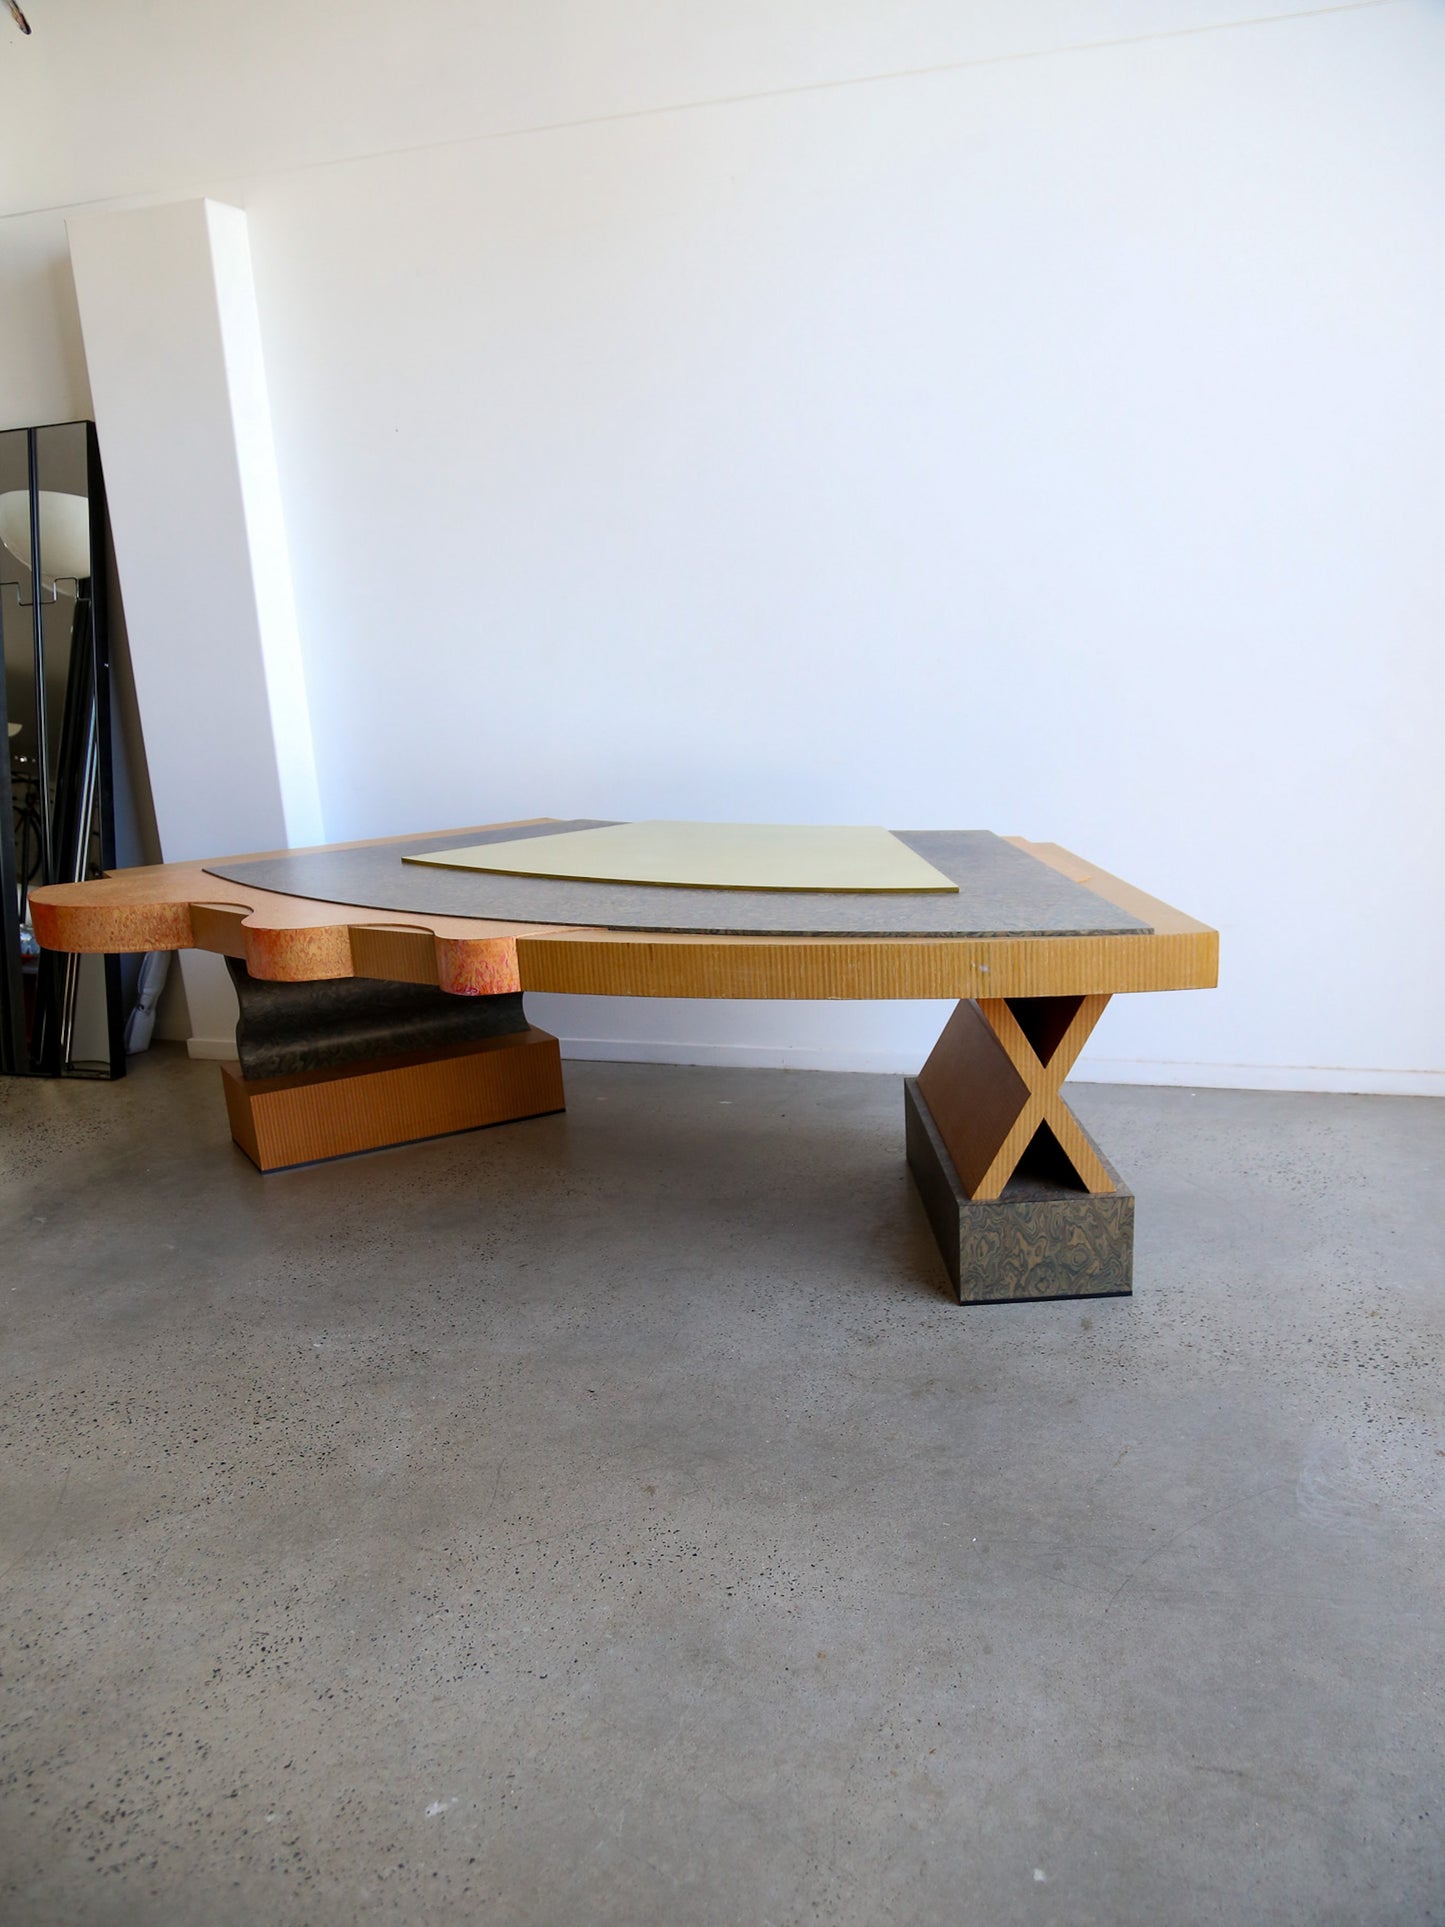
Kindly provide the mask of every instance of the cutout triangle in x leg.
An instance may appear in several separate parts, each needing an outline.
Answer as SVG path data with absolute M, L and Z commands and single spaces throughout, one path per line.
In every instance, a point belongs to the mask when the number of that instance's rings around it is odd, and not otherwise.
M 1042 1125 L 1046 1125 L 1086 1192 L 1106 1194 L 1115 1188 L 1074 1115 L 1063 1102 L 1060 1089 L 1109 1000 L 1107 995 L 1026 999 L 989 999 L 960 1002 L 918 1078 L 919 1088 L 948 1149 L 965 1195 L 978 1201 L 998 1198 Z

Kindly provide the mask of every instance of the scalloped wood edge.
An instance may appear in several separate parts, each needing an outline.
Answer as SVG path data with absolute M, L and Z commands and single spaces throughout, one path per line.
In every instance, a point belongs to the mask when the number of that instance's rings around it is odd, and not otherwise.
M 194 948 L 241 958 L 254 976 L 278 982 L 361 976 L 437 985 L 454 994 L 481 995 L 528 990 L 589 994 L 734 999 L 966 999 L 1207 988 L 1217 984 L 1218 933 L 1057 845 L 1013 837 L 1006 840 L 1153 926 L 1150 934 L 974 939 L 715 936 L 614 930 L 383 913 L 241 887 L 212 876 L 199 861 L 124 870 L 90 882 L 37 888 L 30 893 L 36 936 L 45 949 L 94 953 Z

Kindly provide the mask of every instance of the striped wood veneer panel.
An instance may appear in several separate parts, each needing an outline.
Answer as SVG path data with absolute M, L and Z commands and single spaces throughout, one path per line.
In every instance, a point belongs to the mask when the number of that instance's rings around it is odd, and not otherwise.
M 262 1171 L 399 1144 L 564 1109 L 559 1047 L 553 1036 L 532 1027 L 527 1032 L 486 1039 L 441 1054 L 426 1052 L 268 1079 L 245 1080 L 233 1064 L 221 1067 L 232 1137 Z

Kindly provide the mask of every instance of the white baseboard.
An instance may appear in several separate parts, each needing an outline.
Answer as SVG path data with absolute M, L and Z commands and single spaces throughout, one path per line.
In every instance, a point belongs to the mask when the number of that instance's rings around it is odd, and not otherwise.
M 235 1036 L 231 1035 L 215 1038 L 191 1037 L 187 1044 L 188 1055 L 193 1059 L 208 1060 L 234 1060 L 237 1054 Z
M 1072 1081 L 1204 1088 L 1445 1097 L 1445 1072 L 1329 1067 L 1264 1066 L 1085 1058 Z M 762 1045 L 666 1042 L 562 1037 L 561 1050 L 565 1059 L 710 1066 L 755 1067 L 915 1075 L 920 1062 L 892 1051 L 775 1047 Z
M 667 1041 L 566 1038 L 560 1039 L 563 1059 L 592 1060 L 744 1068 L 771 1068 L 878 1073 L 915 1074 L 919 1063 L 888 1050 L 839 1050 L 831 1048 Z
M 1268 1091 L 1445 1097 L 1445 1072 L 1331 1067 L 1265 1066 L 1085 1057 L 1072 1081 Z M 744 1068 L 766 1068 L 902 1075 L 916 1075 L 920 1062 L 895 1051 L 643 1040 L 571 1038 L 561 1038 L 564 1059 Z M 189 1039 L 188 1054 L 196 1060 L 234 1060 L 236 1053 L 234 1036 Z
M 1375 1068 L 1246 1065 L 1094 1058 L 1083 1058 L 1074 1081 L 1289 1092 L 1445 1097 L 1445 1072 Z

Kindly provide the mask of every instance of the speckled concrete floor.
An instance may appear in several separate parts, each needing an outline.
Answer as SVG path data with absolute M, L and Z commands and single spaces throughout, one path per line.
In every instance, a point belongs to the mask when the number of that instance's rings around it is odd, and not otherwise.
M 962 1310 L 951 1305 L 903 1164 L 897 1079 L 574 1064 L 570 1115 L 261 1180 L 227 1144 L 215 1068 L 158 1052 L 119 1088 L 0 1083 L 4 1349 L 0 1370 L 0 1914 L 9 1923 L 712 1923 L 1410 1923 L 1445 1920 L 1442 1628 L 1445 1619 L 1444 1106 L 1426 1101 L 1081 1088 L 1074 1099 L 1139 1193 L 1135 1299 Z

